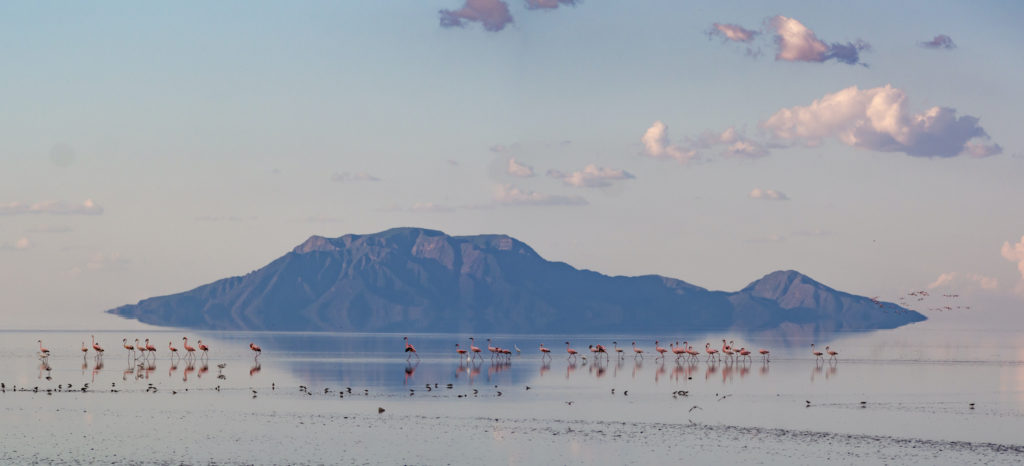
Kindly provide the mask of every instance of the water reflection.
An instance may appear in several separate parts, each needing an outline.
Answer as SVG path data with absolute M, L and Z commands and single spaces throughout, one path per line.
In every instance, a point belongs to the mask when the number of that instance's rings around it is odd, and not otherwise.
M 249 376 L 252 377 L 260 372 L 261 368 L 261 365 L 258 359 L 250 369 L 249 372 Z

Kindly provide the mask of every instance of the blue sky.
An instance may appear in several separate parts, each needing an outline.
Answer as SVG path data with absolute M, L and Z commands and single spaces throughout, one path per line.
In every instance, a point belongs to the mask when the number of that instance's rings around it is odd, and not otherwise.
M 397 226 L 424 226 L 455 234 L 508 233 L 534 246 L 544 257 L 611 274 L 661 273 L 714 289 L 737 289 L 772 270 L 794 268 L 841 290 L 886 297 L 929 286 L 1018 303 L 1022 292 L 1024 182 L 1024 141 L 1015 111 L 1023 103 L 1022 6 L 1008 2 L 863 2 L 853 6 L 828 2 L 550 2 L 558 8 L 531 8 L 520 0 L 421 0 L 404 2 L 183 2 L 175 4 L 30 2 L 0 5 L 0 128 L 0 295 L 5 296 L 0 325 L 24 327 L 102 322 L 97 311 L 257 269 L 313 234 L 367 233 Z M 508 13 L 488 29 L 472 15 L 504 5 Z M 859 50 L 853 64 L 830 58 L 839 44 Z M 716 24 L 754 32 L 750 43 L 731 39 Z M 937 35 L 949 36 L 955 49 L 923 47 Z M 442 9 L 461 19 L 462 27 L 441 27 Z M 933 109 L 952 124 L 920 121 Z

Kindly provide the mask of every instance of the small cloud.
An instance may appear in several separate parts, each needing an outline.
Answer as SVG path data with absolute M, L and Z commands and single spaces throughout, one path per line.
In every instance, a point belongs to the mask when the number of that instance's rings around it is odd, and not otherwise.
M 557 9 L 560 5 L 573 6 L 578 5 L 578 0 L 526 0 L 526 5 L 528 9 Z
M 566 205 L 586 205 L 589 203 L 585 199 L 579 196 L 569 196 L 546 194 L 521 189 L 511 185 L 496 185 L 493 199 L 496 204 L 505 205 L 520 205 L 543 206 Z
M 467 22 L 478 22 L 482 24 L 485 30 L 493 32 L 500 31 L 513 22 L 507 3 L 501 0 L 467 0 L 461 9 L 455 10 L 439 10 L 439 16 L 440 26 L 445 28 L 464 27 Z
M 784 201 L 789 200 L 788 196 L 784 193 L 771 189 L 754 188 L 748 195 L 749 198 L 754 199 L 765 200 Z
M 513 157 L 508 160 L 506 173 L 512 176 L 521 177 L 533 177 L 535 174 L 533 167 L 519 162 Z
M 751 42 L 758 33 L 757 31 L 746 29 L 741 26 L 733 24 L 714 23 L 708 33 L 709 37 L 720 37 L 724 40 L 730 41 L 747 43 Z
M 928 285 L 928 289 L 942 288 L 953 288 L 964 289 L 979 288 L 985 290 L 994 290 L 998 288 L 998 280 L 995 278 L 972 273 L 967 273 L 947 272 L 939 275 L 936 280 Z
M 598 188 L 611 186 L 613 181 L 633 179 L 636 177 L 625 170 L 600 167 L 593 164 L 588 164 L 583 170 L 566 173 L 555 170 L 548 170 L 547 175 L 553 178 L 559 179 L 567 186 L 586 188 Z
M 972 142 L 973 138 L 988 140 L 988 135 L 978 123 L 979 119 L 969 115 L 958 116 L 956 109 L 945 107 L 934 107 L 916 114 L 910 112 L 906 94 L 902 90 L 887 86 L 861 90 L 854 86 L 824 96 L 808 105 L 782 109 L 761 123 L 761 127 L 771 133 L 777 140 L 811 146 L 820 144 L 823 139 L 834 138 L 849 146 L 884 152 L 900 152 L 917 157 L 952 157 L 963 154 L 979 157 L 995 155 L 1003 149 L 996 144 L 989 145 Z
M 948 50 L 955 49 L 956 45 L 949 35 L 939 34 L 929 41 L 918 42 L 918 46 L 929 49 L 944 49 Z
M 653 158 L 669 158 L 674 159 L 683 164 L 687 163 L 696 158 L 697 154 L 696 150 L 688 149 L 676 144 L 672 144 L 669 140 L 667 131 L 667 127 L 662 121 L 656 121 L 646 130 L 641 139 L 644 146 L 643 154 Z
M 47 201 L 32 203 L 14 202 L 0 203 L 0 215 L 44 214 L 57 215 L 101 215 L 104 211 L 103 207 L 99 206 L 92 199 L 88 199 L 81 203 L 75 203 L 64 201 Z
M 125 266 L 131 262 L 118 252 L 96 252 L 89 257 L 83 265 L 74 267 L 69 271 L 69 275 L 76 276 L 88 271 L 97 271 Z
M 355 173 L 345 172 L 331 174 L 331 181 L 338 182 L 344 183 L 365 181 L 374 182 L 382 181 L 377 177 L 364 172 Z
M 1002 257 L 1011 262 L 1015 262 L 1021 275 L 1021 282 L 1018 288 L 1020 289 L 1024 289 L 1024 234 L 1019 241 L 1013 244 L 1008 241 L 1003 243 L 1001 250 Z
M 823 62 L 832 59 L 848 64 L 859 64 L 859 52 L 870 50 L 870 46 L 867 42 L 860 40 L 843 44 L 837 42 L 830 45 L 819 39 L 813 31 L 795 19 L 779 15 L 769 19 L 768 23 L 775 33 L 775 42 L 777 47 L 776 60 L 790 61 Z

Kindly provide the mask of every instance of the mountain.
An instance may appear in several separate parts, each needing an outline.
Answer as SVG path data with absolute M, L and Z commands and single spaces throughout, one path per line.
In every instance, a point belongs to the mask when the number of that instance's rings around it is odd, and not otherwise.
M 870 299 L 837 291 L 794 271 L 776 271 L 735 292 L 712 291 L 672 278 L 650 275 L 632 277 L 607 275 L 544 259 L 526 244 L 506 235 L 449 236 L 439 231 L 415 228 L 396 228 L 374 234 L 327 238 L 315 235 L 266 266 L 247 275 L 222 279 L 186 292 L 142 300 L 107 312 L 150 324 L 201 329 L 311 331 L 565 333 L 647 332 L 656 330 L 727 329 L 765 330 L 789 326 L 827 330 L 861 330 L 891 328 L 926 319 L 923 315 L 888 302 L 878 305 Z

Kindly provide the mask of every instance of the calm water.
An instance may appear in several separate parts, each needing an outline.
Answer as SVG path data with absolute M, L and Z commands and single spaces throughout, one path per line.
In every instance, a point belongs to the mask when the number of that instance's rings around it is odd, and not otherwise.
M 182 331 L 104 332 L 32 331 L 0 332 L 0 380 L 8 389 L 0 398 L 7 415 L 1 423 L 6 443 L 45 460 L 69 460 L 88 450 L 87 462 L 128 460 L 286 462 L 298 459 L 333 462 L 332 456 L 319 457 L 343 446 L 317 444 L 314 450 L 290 457 L 257 440 L 274 429 L 255 429 L 240 442 L 248 447 L 217 447 L 228 457 L 212 456 L 160 442 L 170 430 L 172 442 L 204 442 L 203 427 L 216 430 L 219 422 L 236 430 L 265 415 L 294 420 L 325 413 L 376 416 L 376 407 L 386 407 L 388 414 L 455 419 L 498 418 L 526 419 L 546 425 L 566 421 L 723 425 L 937 440 L 1024 445 L 1024 332 L 935 329 L 925 324 L 893 330 L 812 338 L 793 333 L 750 336 L 720 333 L 688 335 L 691 345 L 701 350 L 700 362 L 675 362 L 675 355 L 654 359 L 654 335 L 492 336 L 495 345 L 523 350 L 506 361 L 493 361 L 486 351 L 486 335 L 476 335 L 485 355 L 471 362 L 455 354 L 455 342 L 467 349 L 469 335 L 409 334 L 421 357 L 407 362 L 401 335 L 359 334 L 201 332 Z M 736 346 L 771 349 L 771 363 L 763 363 L 756 351 L 749 362 L 708 364 L 702 351 L 706 341 L 719 348 L 722 338 L 734 339 Z M 180 349 L 184 334 L 211 346 L 208 360 L 169 360 L 168 341 Z M 125 338 L 150 338 L 160 350 L 147 362 L 132 360 L 120 342 Z M 97 438 L 94 426 L 107 426 L 116 431 L 119 422 L 140 423 L 126 430 L 130 437 L 162 444 L 155 450 L 121 442 L 113 432 Z M 598 361 L 587 350 L 587 344 L 611 344 L 614 339 L 625 349 L 625 357 Z M 840 353 L 838 362 L 816 362 L 810 351 L 810 343 L 830 344 Z M 64 431 L 69 443 L 51 457 L 41 438 L 54 430 Z M 90 344 L 90 333 L 107 349 L 101 361 L 80 352 L 81 343 Z M 386 462 L 405 462 L 407 458 L 367 450 L 362 453 Z M 46 363 L 39 360 L 35 350 L 39 338 L 53 352 Z M 565 340 L 587 358 L 566 361 Z M 431 448 L 429 431 L 406 433 Z M 646 352 L 643 360 L 634 358 L 629 343 L 635 340 Z M 559 455 L 566 446 L 554 443 L 537 451 Z M 251 340 L 263 348 L 257 363 L 247 346 Z M 540 342 L 553 349 L 550 361 L 540 359 Z M 193 424 L 209 412 L 219 413 L 216 418 Z M 40 392 L 10 392 L 13 386 Z M 618 456 L 595 458 L 617 463 Z

